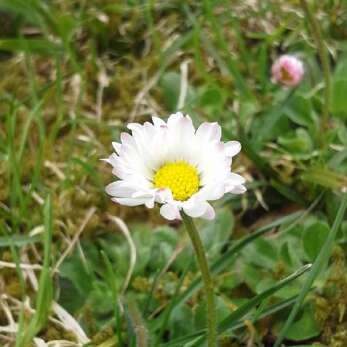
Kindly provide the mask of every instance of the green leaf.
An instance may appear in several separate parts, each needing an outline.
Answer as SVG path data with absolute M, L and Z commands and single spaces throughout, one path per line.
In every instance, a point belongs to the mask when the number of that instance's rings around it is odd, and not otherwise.
M 311 264 L 304 266 L 300 269 L 291 275 L 280 281 L 278 283 L 249 300 L 249 301 L 241 306 L 232 313 L 221 323 L 220 327 L 220 331 L 223 332 L 229 328 L 233 323 L 243 317 L 247 313 L 263 301 L 302 275 L 311 268 Z
M 347 176 L 342 174 L 337 173 L 326 167 L 318 167 L 314 168 L 309 168 L 301 175 L 301 179 L 308 182 L 320 185 L 327 188 L 336 189 L 341 189 L 347 185 Z
M 336 67 L 333 75 L 331 92 L 330 103 L 330 110 L 333 116 L 337 117 L 346 118 L 347 116 L 347 97 L 346 99 L 347 91 L 347 65 L 346 61 L 347 56 L 344 54 L 339 61 Z
M 264 276 L 264 271 L 260 270 L 259 267 L 257 267 L 252 264 L 246 263 L 244 263 L 240 265 L 242 275 L 241 278 L 246 285 L 254 292 L 257 292 L 257 288 L 256 290 L 258 284 Z
M 272 270 L 275 266 L 278 261 L 278 249 L 276 248 L 276 244 L 265 238 L 258 238 L 253 242 L 246 247 L 243 251 L 244 256 L 245 256 L 254 264 L 261 266 L 270 270 Z
M 309 304 L 303 308 L 302 316 L 295 322 L 291 326 L 288 330 L 285 336 L 287 339 L 295 341 L 301 341 L 310 339 L 320 334 L 320 328 L 315 318 L 315 314 L 313 306 Z
M 318 221 L 306 227 L 303 236 L 303 246 L 306 253 L 310 261 L 314 261 L 318 255 L 326 240 L 328 236 L 329 232 L 329 226 L 325 222 Z
M 61 265 L 59 269 L 60 276 L 63 278 L 66 278 L 70 280 L 78 291 L 80 296 L 87 296 L 92 289 L 93 284 L 89 275 L 79 255 L 75 253 L 74 254 L 66 258 L 64 262 Z
M 0 50 L 8 51 L 13 52 L 24 52 L 35 53 L 45 55 L 53 55 L 62 54 L 63 50 L 61 45 L 51 42 L 46 39 L 27 39 L 22 38 L 18 39 L 0 39 Z
M 217 274 L 230 265 L 234 260 L 234 256 L 239 252 L 246 246 L 262 235 L 276 227 L 280 226 L 280 225 L 297 221 L 301 215 L 302 215 L 306 212 L 299 211 L 280 218 L 254 231 L 254 232 L 240 240 L 236 241 L 225 253 L 212 263 L 210 270 L 213 275 Z M 191 283 L 187 289 L 183 293 L 179 295 L 175 303 L 175 305 L 181 304 L 189 298 L 194 292 L 200 288 L 202 284 L 201 277 L 199 277 Z
M 289 119 L 300 126 L 309 127 L 313 126 L 316 120 L 316 117 L 313 110 L 311 99 L 306 96 L 301 95 L 297 94 L 292 97 L 291 103 L 290 101 L 289 105 L 285 108 L 285 112 Z
M 195 330 L 200 330 L 204 329 L 207 325 L 206 308 L 206 302 L 205 300 L 201 300 L 198 304 L 196 309 L 194 311 L 194 320 Z M 230 307 L 228 306 L 226 301 L 219 297 L 215 297 L 216 310 L 219 323 L 220 322 L 227 318 L 230 312 Z
M 166 73 L 161 77 L 159 85 L 160 85 L 165 104 L 168 110 L 172 112 L 177 111 L 177 107 L 179 99 L 181 84 L 181 77 L 178 73 L 170 71 Z M 194 93 L 192 87 L 188 86 L 188 90 L 186 99 L 186 103 L 190 103 L 194 97 Z
M 33 0 L 0 0 L 0 9 L 4 11 L 12 12 L 14 14 L 23 16 L 27 21 L 31 23 L 39 26 L 43 26 L 44 21 L 41 14 L 38 9 L 37 1 Z
M 221 322 L 218 329 L 220 334 L 224 333 L 225 331 L 234 327 L 239 321 L 243 317 L 258 305 L 262 302 L 287 285 L 296 279 L 310 269 L 310 265 L 306 265 L 291 275 L 284 279 L 278 282 L 277 284 L 254 297 L 239 307 L 234 311 L 226 318 Z M 180 338 L 167 344 L 161 346 L 181 346 L 182 344 L 191 340 L 194 338 L 201 336 L 201 338 L 197 340 L 200 343 L 205 339 L 206 335 L 206 329 L 201 330 Z
M 232 214 L 229 209 L 225 208 L 218 211 L 216 217 L 213 221 L 209 221 L 201 231 L 201 236 L 203 240 L 204 245 L 209 257 L 213 259 L 217 255 L 218 255 L 223 246 L 224 246 L 230 237 L 232 233 L 234 226 L 234 218 Z
M 297 128 L 295 131 L 287 134 L 278 138 L 278 143 L 284 147 L 290 152 L 294 154 L 297 153 L 308 153 L 312 151 L 313 149 L 313 143 L 309 133 L 303 128 Z
M 335 239 L 345 214 L 347 206 L 347 192 L 343 196 L 342 202 L 336 216 L 334 223 L 326 241 L 320 252 L 313 265 L 312 270 L 303 285 L 303 287 L 295 304 L 283 328 L 282 329 L 274 347 L 279 347 L 281 344 L 286 334 L 293 322 L 306 296 L 310 290 L 315 280 L 319 274 L 322 268 L 324 268 L 328 262 L 330 256 L 333 249 Z
M 15 246 L 19 247 L 39 242 L 43 239 L 41 235 L 30 236 L 24 235 L 12 235 L 10 236 L 6 236 L 0 237 L 0 248 L 3 247 L 10 247 L 12 243 Z
M 347 97 L 346 99 L 347 91 L 347 79 L 345 79 L 335 80 L 332 86 L 331 104 L 330 107 L 332 115 L 337 117 L 346 118 L 347 118 Z

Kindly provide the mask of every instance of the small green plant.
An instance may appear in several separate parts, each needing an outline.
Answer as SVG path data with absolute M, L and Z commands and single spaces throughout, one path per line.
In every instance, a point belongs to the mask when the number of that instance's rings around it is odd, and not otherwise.
M 63 345 L 110 347 L 207 346 L 209 331 L 216 330 L 218 347 L 269 346 L 342 347 L 346 345 L 345 272 L 346 253 L 347 121 L 346 6 L 344 0 L 314 1 L 175 1 L 86 1 L 0 0 L 0 100 L 0 346 L 50 346 L 56 339 Z M 158 205 L 151 209 L 110 203 L 103 187 L 114 179 L 109 169 L 100 159 L 109 156 L 111 142 L 123 137 L 129 123 L 148 124 L 154 115 L 167 120 L 165 116 L 176 112 L 191 115 L 192 124 L 217 123 L 221 126 L 221 143 L 236 139 L 243 146 L 240 154 L 233 158 L 232 171 L 246 180 L 247 192 L 241 195 L 226 195 L 211 202 L 216 217 L 211 221 L 195 220 L 212 280 L 214 302 L 206 300 L 203 278 L 183 222 L 162 219 Z M 216 322 L 207 321 L 206 308 L 216 310 Z M 182 200 L 197 188 L 193 183 L 188 190 L 175 195 Z M 166 206 L 162 212 L 168 217 L 175 217 L 176 208 Z M 206 161 L 207 169 L 216 169 L 216 156 Z M 157 185 L 168 177 L 159 175 Z M 204 210 L 207 217 L 213 210 L 209 207 Z M 198 150 L 206 154 L 206 148 L 200 146 Z

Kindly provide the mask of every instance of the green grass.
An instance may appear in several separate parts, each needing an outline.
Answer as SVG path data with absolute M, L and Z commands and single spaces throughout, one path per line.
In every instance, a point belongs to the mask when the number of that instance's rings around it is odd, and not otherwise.
M 117 140 L 128 122 L 145 122 L 154 114 L 165 117 L 176 110 L 181 90 L 181 64 L 188 64 L 188 91 L 181 110 L 191 115 L 196 126 L 204 121 L 219 121 L 223 130 L 223 141 L 240 140 L 243 148 L 232 168 L 247 178 L 248 192 L 241 196 L 228 196 L 214 204 L 218 213 L 214 222 L 196 221 L 205 246 L 214 281 L 221 346 L 301 346 L 345 346 L 347 314 L 335 315 L 345 305 L 347 230 L 346 218 L 347 156 L 347 30 L 347 7 L 343 0 L 330 0 L 322 2 L 288 1 L 219 1 L 86 1 L 0 0 L 0 69 L 2 76 L 0 87 L 0 346 L 32 346 L 34 337 L 48 342 L 58 339 L 93 346 L 203 346 L 206 332 L 205 303 L 200 275 L 182 226 L 169 224 L 159 216 L 158 209 L 130 208 L 111 203 L 103 188 L 113 180 L 110 170 L 101 160 L 112 152 L 111 142 Z M 283 53 L 296 53 L 305 63 L 305 79 L 296 89 L 286 89 L 270 81 L 271 63 Z M 128 225 L 136 250 L 137 259 L 126 292 L 121 291 L 128 276 L 132 252 L 125 237 L 110 221 L 110 216 L 118 216 Z M 52 310 L 53 300 L 71 314 L 70 331 Z M 56 272 L 55 265 L 77 233 L 81 234 Z M 1 328 L 10 324 L 5 308 L 18 325 L 16 333 L 3 333 Z M 97 118 L 98 96 L 102 92 L 102 119 Z M 100 84 L 101 73 L 106 73 L 110 83 L 106 86 Z M 306 275 L 301 276 L 309 262 L 314 265 Z

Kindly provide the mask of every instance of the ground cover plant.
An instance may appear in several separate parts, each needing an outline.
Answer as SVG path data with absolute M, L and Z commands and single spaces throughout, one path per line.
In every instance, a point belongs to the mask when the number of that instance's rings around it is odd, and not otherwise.
M 205 0 L 201 1 L 136 1 L 0 0 L 0 100 L 0 346 L 143 346 L 210 346 L 206 294 L 194 250 L 181 220 L 161 217 L 159 203 L 151 209 L 141 206 L 130 207 L 112 202 L 104 188 L 116 179 L 107 163 L 101 160 L 110 156 L 113 141 L 119 142 L 129 123 L 144 123 L 156 115 L 164 121 L 177 112 L 189 114 L 196 129 L 204 122 L 216 122 L 221 126 L 223 142 L 239 141 L 243 149 L 233 160 L 230 170 L 245 179 L 247 191 L 240 195 L 228 194 L 211 203 L 216 213 L 214 220 L 193 219 L 202 241 L 212 279 L 217 321 L 218 347 L 256 346 L 345 347 L 347 343 L 347 274 L 346 269 L 347 219 L 347 5 L 344 0 L 306 1 Z

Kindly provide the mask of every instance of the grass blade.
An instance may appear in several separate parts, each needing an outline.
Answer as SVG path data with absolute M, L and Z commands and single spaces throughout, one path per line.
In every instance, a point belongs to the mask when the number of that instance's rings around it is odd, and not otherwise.
M 307 264 L 291 275 L 280 281 L 272 287 L 264 291 L 250 300 L 246 303 L 241 306 L 227 317 L 221 324 L 220 328 L 220 332 L 223 332 L 233 325 L 233 323 L 241 318 L 248 312 L 257 305 L 284 287 L 288 284 L 302 275 L 306 272 L 311 268 L 311 264 Z
M 136 343 L 136 347 L 147 347 L 149 346 L 148 341 L 148 331 L 145 325 L 142 317 L 138 307 L 134 300 L 128 298 L 127 303 L 127 312 L 129 320 L 129 327 L 131 332 L 134 337 L 135 335 Z
M 275 347 L 279 347 L 283 341 L 284 337 L 294 320 L 307 294 L 310 290 L 314 281 L 317 277 L 320 271 L 327 263 L 329 259 L 334 245 L 334 241 L 339 228 L 344 216 L 347 206 L 347 194 L 344 194 L 340 207 L 338 211 L 332 228 L 329 234 L 327 239 L 314 263 L 313 262 L 312 270 L 307 278 L 292 310 L 274 346 Z
M 101 251 L 101 254 L 106 267 L 106 280 L 110 288 L 112 296 L 114 310 L 115 328 L 120 346 L 123 346 L 123 342 L 121 332 L 121 319 L 118 304 L 118 292 L 117 279 L 111 263 L 109 259 L 104 251 Z
M 27 346 L 32 339 L 44 325 L 46 322 L 48 317 L 52 299 L 52 284 L 53 286 L 50 270 L 52 236 L 53 230 L 52 207 L 51 199 L 49 195 L 45 202 L 44 211 L 44 224 L 45 228 L 44 239 L 44 254 L 43 267 L 40 276 L 39 283 L 39 287 L 36 300 L 35 312 L 24 334 L 19 333 L 17 336 L 16 346 L 24 347 Z
M 236 254 L 251 242 L 257 238 L 268 232 L 274 228 L 286 223 L 298 222 L 299 218 L 306 212 L 296 212 L 283 217 L 278 219 L 271 223 L 256 230 L 256 231 L 237 242 L 233 245 L 218 259 L 211 265 L 211 272 L 214 276 L 219 273 L 233 262 L 235 253 Z M 190 297 L 201 287 L 202 284 L 200 276 L 190 284 L 190 285 L 177 299 L 175 303 L 177 305 L 181 304 L 187 300 Z M 292 228 L 291 224 L 288 228 Z
M 11 235 L 0 237 L 0 248 L 5 247 L 10 247 L 11 245 L 19 247 L 35 243 L 40 242 L 42 239 L 41 235 L 30 236 L 24 235 Z
M 300 276 L 306 272 L 311 268 L 311 264 L 309 264 L 304 266 L 294 273 L 280 281 L 275 285 L 264 291 L 247 302 L 241 306 L 233 312 L 225 319 L 221 323 L 219 327 L 219 334 L 223 333 L 227 330 L 234 327 L 239 323 L 240 319 L 248 313 L 256 306 L 284 287 L 289 284 Z M 202 329 L 194 333 L 175 340 L 167 344 L 162 345 L 162 347 L 174 346 L 178 345 L 182 346 L 182 343 L 187 342 L 197 337 L 201 336 L 202 337 L 195 342 L 199 342 L 199 343 L 205 339 L 206 329 Z M 258 316 L 261 317 L 262 315 Z

